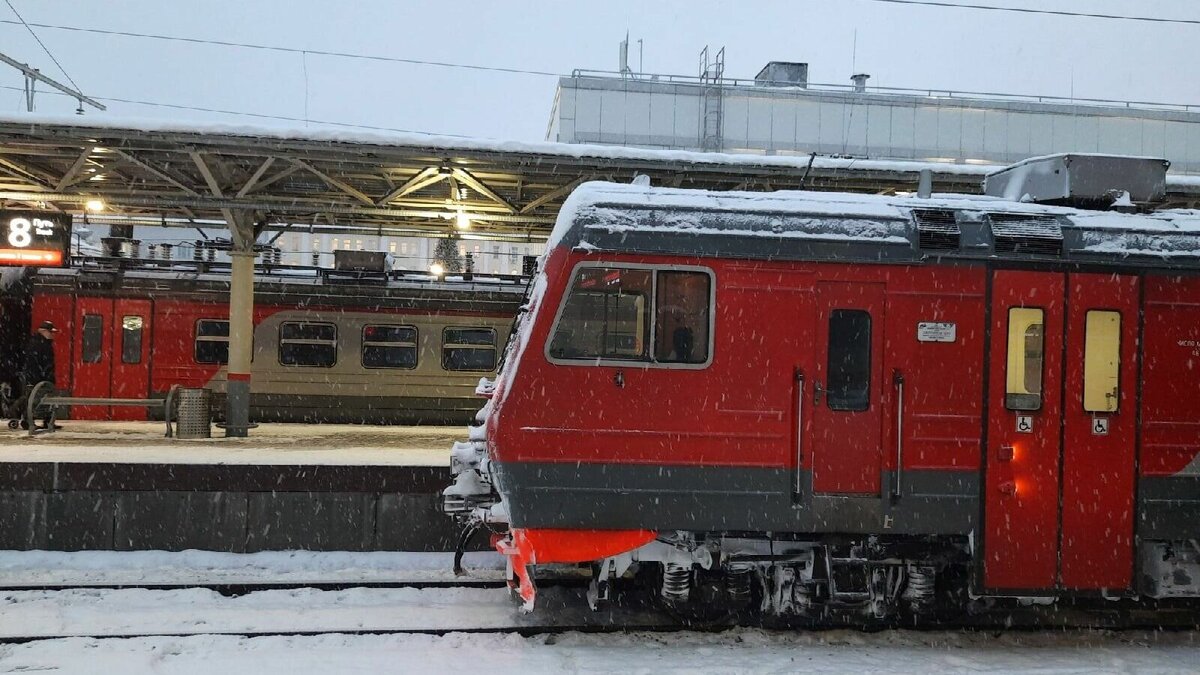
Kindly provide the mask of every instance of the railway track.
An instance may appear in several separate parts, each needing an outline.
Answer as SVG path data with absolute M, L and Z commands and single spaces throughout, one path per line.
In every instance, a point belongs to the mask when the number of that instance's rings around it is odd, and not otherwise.
M 139 638 L 178 638 L 201 635 L 254 637 L 336 635 L 443 635 L 451 633 L 490 633 L 529 636 L 570 632 L 595 633 L 635 631 L 655 632 L 689 630 L 719 631 L 739 626 L 809 630 L 854 629 L 873 631 L 896 628 L 927 630 L 1028 631 L 1052 629 L 1141 629 L 1194 630 L 1200 627 L 1200 612 L 1195 603 L 1162 603 L 1150 605 L 1108 601 L 1093 603 L 1070 602 L 1044 606 L 1028 606 L 1014 601 L 925 621 L 864 622 L 860 617 L 831 615 L 819 620 L 790 620 L 731 615 L 710 621 L 687 621 L 666 612 L 643 588 L 615 588 L 613 602 L 592 613 L 586 602 L 587 579 L 570 575 L 540 579 L 538 611 L 524 615 L 500 578 L 418 579 L 356 583 L 341 581 L 224 582 L 197 584 L 167 583 L 148 584 L 98 583 L 71 585 L 25 585 L 0 589 L 0 643 L 21 643 L 68 638 L 116 639 Z

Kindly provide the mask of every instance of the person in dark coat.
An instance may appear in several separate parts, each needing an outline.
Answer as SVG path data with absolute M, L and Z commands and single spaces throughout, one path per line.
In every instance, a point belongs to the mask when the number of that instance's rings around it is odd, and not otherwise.
M 24 392 L 19 404 L 22 411 L 22 427 L 28 429 L 31 420 L 25 419 L 26 404 L 33 389 L 37 384 L 43 381 L 55 382 L 55 357 L 53 343 L 54 336 L 58 331 L 52 322 L 44 321 L 30 338 L 25 348 L 22 372 L 22 379 L 24 386 Z M 48 411 L 42 425 L 48 426 L 51 424 Z

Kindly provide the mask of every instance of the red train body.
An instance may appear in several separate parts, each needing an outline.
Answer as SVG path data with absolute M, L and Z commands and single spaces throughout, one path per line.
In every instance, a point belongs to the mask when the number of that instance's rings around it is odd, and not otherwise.
M 1187 212 L 1128 215 L 990 200 L 913 199 L 808 193 L 705 193 L 588 183 L 565 204 L 523 320 L 471 441 L 456 445 L 445 507 L 471 524 L 500 520 L 511 526 L 497 547 L 510 557 L 527 608 L 533 605 L 532 565 L 557 562 L 594 562 L 594 598 L 634 562 L 658 569 L 663 598 L 675 605 L 701 602 L 702 588 L 720 588 L 718 602 L 750 602 L 779 614 L 811 615 L 844 610 L 884 618 L 962 602 L 967 596 L 1167 598 L 1200 596 L 1200 320 L 1200 221 Z
M 525 286 L 519 279 L 446 282 L 392 275 L 371 280 L 338 281 L 309 270 L 283 269 L 257 277 L 251 412 L 254 421 L 389 423 L 461 423 L 470 420 L 478 405 L 475 391 L 479 377 L 494 374 L 501 340 L 510 330 Z M 55 343 L 58 388 L 80 397 L 144 398 L 165 396 L 173 385 L 210 388 L 223 398 L 228 350 L 228 274 L 151 261 L 160 268 L 95 267 L 32 272 L 6 294 L 14 300 L 6 305 L 12 337 L 4 360 L 15 374 L 21 356 L 11 348 L 22 346 L 31 326 L 50 319 L 62 331 Z M 69 415 L 76 419 L 145 420 L 145 408 L 74 406 Z

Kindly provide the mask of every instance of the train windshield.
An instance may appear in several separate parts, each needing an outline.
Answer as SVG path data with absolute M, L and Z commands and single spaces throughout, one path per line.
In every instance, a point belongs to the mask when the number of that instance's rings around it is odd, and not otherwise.
M 652 292 L 652 271 L 640 270 L 592 267 L 581 269 L 575 280 L 561 315 L 550 349 L 550 355 L 555 358 L 602 358 L 639 360 L 648 358 L 650 297 Z

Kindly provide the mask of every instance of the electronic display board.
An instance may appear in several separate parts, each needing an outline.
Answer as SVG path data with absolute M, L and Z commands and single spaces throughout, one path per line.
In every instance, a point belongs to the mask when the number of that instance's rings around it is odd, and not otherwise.
M 34 266 L 45 267 L 66 266 L 69 262 L 69 248 L 71 236 L 72 221 L 71 214 L 25 210 L 0 210 L 0 265 L 13 266 Z

